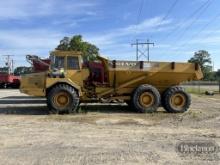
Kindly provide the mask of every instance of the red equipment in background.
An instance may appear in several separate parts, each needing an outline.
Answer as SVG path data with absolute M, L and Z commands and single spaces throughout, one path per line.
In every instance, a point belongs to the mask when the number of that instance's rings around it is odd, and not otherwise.
M 9 58 L 13 55 L 3 55 L 6 56 L 6 68 L 5 66 L 6 70 L 4 72 L 3 69 L 0 73 L 0 88 L 9 88 L 7 87 L 15 88 L 19 88 L 20 84 L 20 76 L 15 76 L 13 73 L 13 68 L 14 62 Z
M 20 82 L 20 78 L 19 76 L 15 76 L 11 74 L 1 72 L 0 75 L 0 87 L 3 88 L 9 88 L 7 87 L 15 88 L 19 88 Z
M 13 60 L 10 59 L 11 55 L 5 55 L 6 57 L 6 66 L 4 71 L 0 71 L 0 88 L 19 88 L 20 84 L 20 76 L 15 76 L 13 73 Z M 27 61 L 31 64 L 33 68 L 31 72 L 43 72 L 48 70 L 49 68 L 50 63 L 50 59 L 42 59 L 37 56 L 33 55 L 27 55 L 26 57 Z

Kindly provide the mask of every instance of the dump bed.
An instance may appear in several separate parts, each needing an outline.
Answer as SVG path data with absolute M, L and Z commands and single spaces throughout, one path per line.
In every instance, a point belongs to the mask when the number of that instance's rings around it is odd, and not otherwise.
M 159 89 L 161 91 L 162 91 L 168 87 L 176 85 L 179 85 L 181 82 L 195 80 L 200 80 L 203 76 L 201 69 L 198 64 L 188 63 L 163 62 L 151 62 L 137 61 L 139 62 L 133 61 L 118 61 L 112 60 L 114 61 L 108 61 L 108 67 L 110 84 L 113 86 L 118 87 L 124 84 L 124 87 L 129 88 L 133 88 L 137 86 L 139 85 L 137 84 L 149 84 L 153 85 Z

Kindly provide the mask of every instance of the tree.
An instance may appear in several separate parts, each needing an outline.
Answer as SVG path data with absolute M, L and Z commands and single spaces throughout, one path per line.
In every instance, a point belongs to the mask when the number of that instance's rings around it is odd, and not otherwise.
M 204 79 L 203 77 L 204 80 L 208 80 L 212 79 L 213 75 L 212 77 L 213 73 L 212 75 L 212 66 L 210 66 L 211 62 L 210 54 L 207 51 L 203 50 L 199 50 L 197 53 L 196 51 L 194 55 L 188 62 L 194 63 L 198 63 L 199 64 L 204 75 Z
M 32 72 L 32 68 L 30 67 L 24 67 L 26 66 L 22 67 L 23 66 L 15 68 L 14 73 L 14 75 L 18 76 L 31 73 Z
M 7 73 L 8 73 L 9 67 L 1 67 L 0 70 L 0 72 Z
M 57 46 L 56 50 L 71 51 L 78 51 L 82 52 L 84 60 L 95 60 L 97 56 L 98 54 L 99 56 L 99 48 L 92 44 L 88 42 L 83 41 L 82 36 L 80 35 L 76 35 L 72 37 L 65 37 L 61 40 L 59 45 Z
M 220 69 L 218 69 L 218 71 L 216 73 L 216 79 L 219 80 L 220 80 Z

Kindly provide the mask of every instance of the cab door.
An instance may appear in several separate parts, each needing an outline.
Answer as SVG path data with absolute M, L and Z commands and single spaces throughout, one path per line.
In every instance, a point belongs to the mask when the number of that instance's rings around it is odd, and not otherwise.
M 84 80 L 88 77 L 89 73 L 83 69 L 82 70 L 82 66 L 81 57 L 79 56 L 67 56 L 66 61 L 66 68 L 67 78 L 71 80 L 73 82 L 77 84 L 82 87 L 83 85 L 83 80 Z
M 81 75 L 80 77 L 81 72 L 80 63 L 79 65 L 79 60 L 78 56 L 67 56 L 66 59 L 66 72 L 67 76 L 65 76 L 73 82 L 79 85 L 80 85 L 82 80 L 81 79 Z

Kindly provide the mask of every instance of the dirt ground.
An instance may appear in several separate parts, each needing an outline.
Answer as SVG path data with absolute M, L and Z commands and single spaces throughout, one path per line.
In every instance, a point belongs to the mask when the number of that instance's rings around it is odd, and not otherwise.
M 138 114 L 131 111 L 124 105 L 109 105 L 94 107 L 94 105 L 85 113 L 59 116 L 55 115 L 48 115 L 44 98 L 38 98 L 28 97 L 19 93 L 17 90 L 0 90 L 0 164 L 5 165 L 11 165 L 20 164 L 24 165 L 53 164 L 59 165 L 64 164 L 125 164 L 186 164 L 219 164 L 219 152 L 214 158 L 188 157 L 181 157 L 176 148 L 178 143 L 188 141 L 213 141 L 220 146 L 220 96 L 202 96 L 192 95 L 192 107 L 188 112 L 181 114 L 174 114 L 166 113 L 161 107 L 157 113 L 149 114 Z

